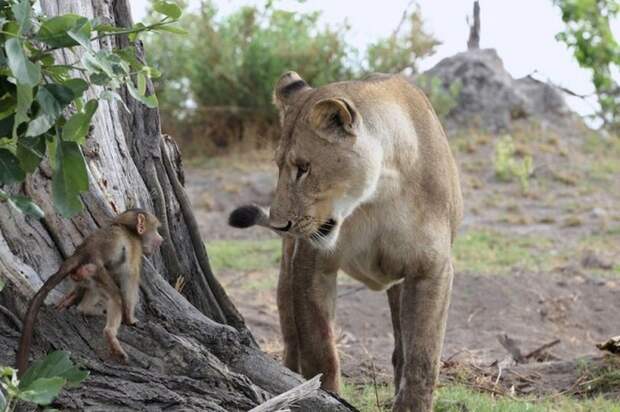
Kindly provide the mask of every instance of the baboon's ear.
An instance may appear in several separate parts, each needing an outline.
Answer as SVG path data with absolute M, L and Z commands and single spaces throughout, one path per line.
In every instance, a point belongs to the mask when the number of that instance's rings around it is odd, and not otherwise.
M 297 94 L 302 91 L 310 88 L 306 81 L 301 78 L 295 71 L 290 71 L 281 75 L 275 86 L 273 94 L 274 102 L 281 114 L 292 101 Z
M 321 136 L 330 141 L 335 141 L 339 139 L 348 137 L 355 136 L 360 119 L 359 114 L 351 102 L 343 98 L 328 98 L 316 102 L 312 108 L 309 115 L 309 123 L 317 132 Z
M 137 213 L 136 230 L 136 232 L 140 235 L 144 234 L 146 230 L 145 226 L 146 220 L 146 216 L 142 213 Z

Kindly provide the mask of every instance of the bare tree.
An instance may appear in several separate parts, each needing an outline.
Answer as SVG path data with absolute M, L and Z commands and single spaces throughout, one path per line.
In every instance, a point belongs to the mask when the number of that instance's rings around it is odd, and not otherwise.
M 89 173 L 90 191 L 82 195 L 84 211 L 70 220 L 61 219 L 53 212 L 50 166 L 44 161 L 18 190 L 32 197 L 47 213 L 42 221 L 20 214 L 5 203 L 0 203 L 0 278 L 7 284 L 0 296 L 0 364 L 14 364 L 22 317 L 31 296 L 85 237 L 115 214 L 129 207 L 140 206 L 154 211 L 162 222 L 166 241 L 160 254 L 144 261 L 141 306 L 138 316 L 141 322 L 137 327 L 122 327 L 119 336 L 131 359 L 127 367 L 110 360 L 101 333 L 103 319 L 85 318 L 71 310 L 58 315 L 50 306 L 43 309 L 36 327 L 33 358 L 55 349 L 69 350 L 76 361 L 91 371 L 91 377 L 79 387 L 64 391 L 54 406 L 64 409 L 133 410 L 152 410 L 171 409 L 220 411 L 249 410 L 267 399 L 298 385 L 303 380 L 267 356 L 258 347 L 240 315 L 213 274 L 205 248 L 183 186 L 184 180 L 180 154 L 173 139 L 161 135 L 158 110 L 146 108 L 128 96 L 123 96 L 130 113 L 124 111 L 120 104 L 101 102 L 84 149 Z M 127 27 L 132 25 L 128 0 L 41 0 L 43 11 L 49 15 L 71 13 Z M 335 397 L 320 391 L 299 403 L 304 410 L 344 411 L 350 409 Z M 100 39 L 97 48 L 123 47 L 127 39 Z M 180 275 L 187 281 L 181 295 L 172 285 Z M 66 62 L 77 57 L 66 51 L 56 53 L 57 59 Z M 54 292 L 49 300 L 57 299 L 60 292 Z M 88 90 L 92 97 L 101 90 Z M 142 52 L 138 46 L 138 57 L 142 59 Z
M 473 6 L 473 23 L 468 20 L 468 24 L 470 27 L 469 37 L 467 42 L 468 50 L 476 49 L 480 49 L 480 10 L 479 1 L 475 0 Z

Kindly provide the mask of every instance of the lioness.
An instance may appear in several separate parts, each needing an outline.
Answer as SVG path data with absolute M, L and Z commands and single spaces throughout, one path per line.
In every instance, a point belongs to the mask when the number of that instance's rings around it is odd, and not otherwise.
M 396 392 L 393 411 L 431 411 L 453 278 L 451 247 L 462 216 L 462 200 L 458 173 L 446 136 L 434 111 L 424 94 L 402 76 L 375 75 L 363 81 L 346 81 L 312 89 L 295 71 L 281 75 L 274 92 L 274 100 L 280 112 L 282 136 L 275 155 L 280 175 L 268 217 L 256 208 L 242 208 L 231 214 L 231 224 L 242 227 L 258 223 L 284 234 L 283 254 L 277 292 L 279 313 L 284 343 L 284 364 L 308 378 L 323 373 L 322 388 L 339 391 L 339 361 L 334 341 L 333 324 L 335 306 L 337 273 L 340 269 L 374 290 L 387 290 L 395 340 L 392 359 Z

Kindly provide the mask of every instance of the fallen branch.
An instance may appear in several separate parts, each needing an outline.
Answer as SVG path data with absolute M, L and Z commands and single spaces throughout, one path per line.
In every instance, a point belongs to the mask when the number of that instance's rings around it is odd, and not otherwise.
M 534 357 L 538 355 L 545 350 L 550 348 L 560 343 L 562 341 L 559 339 L 555 339 L 554 341 L 547 343 L 532 351 L 525 355 L 524 356 L 525 359 L 529 359 Z
M 288 408 L 292 406 L 299 401 L 308 397 L 319 390 L 321 374 L 319 374 L 313 378 L 277 396 L 272 398 L 249 411 L 250 412 L 272 412 L 289 410 Z

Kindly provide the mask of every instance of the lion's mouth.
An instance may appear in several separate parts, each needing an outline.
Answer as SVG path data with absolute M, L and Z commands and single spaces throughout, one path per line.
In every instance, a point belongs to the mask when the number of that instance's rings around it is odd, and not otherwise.
M 329 219 L 324 223 L 320 226 L 313 236 L 313 237 L 320 238 L 325 238 L 329 236 L 332 232 L 332 230 L 336 227 L 336 223 L 338 223 L 333 219 Z

